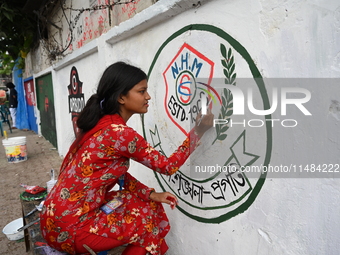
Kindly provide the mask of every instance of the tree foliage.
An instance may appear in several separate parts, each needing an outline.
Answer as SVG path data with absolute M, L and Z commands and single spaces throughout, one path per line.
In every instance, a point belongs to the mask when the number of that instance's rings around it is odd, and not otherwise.
M 9 70 L 12 70 L 14 64 L 14 60 L 17 60 L 19 57 L 19 62 L 21 61 L 22 66 L 24 62 L 23 59 L 29 51 L 32 46 L 33 39 L 36 35 L 36 20 L 35 15 L 24 10 L 27 0 L 2 0 L 0 4 L 0 73 L 7 74 Z

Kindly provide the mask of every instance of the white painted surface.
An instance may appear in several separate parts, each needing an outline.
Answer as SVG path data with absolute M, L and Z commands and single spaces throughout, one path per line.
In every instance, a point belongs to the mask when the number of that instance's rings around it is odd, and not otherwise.
M 196 1 L 168 1 L 162 0 L 138 14 L 133 18 L 112 29 L 88 46 L 75 51 L 53 67 L 54 96 L 61 100 L 56 100 L 56 111 L 59 153 L 64 156 L 73 138 L 73 133 L 67 101 L 70 68 L 74 65 L 78 69 L 86 100 L 90 97 L 104 68 L 117 60 L 126 60 L 140 67 L 147 72 L 157 51 L 170 35 L 189 24 L 207 24 L 216 26 L 228 33 L 247 50 L 264 78 L 340 78 L 340 3 L 335 0 L 325 1 L 279 0 L 249 0 L 227 1 L 220 0 L 202 1 L 200 7 L 191 7 Z M 176 210 L 172 211 L 165 205 L 173 228 L 167 238 L 170 249 L 167 255 L 240 254 L 338 254 L 340 249 L 339 239 L 340 231 L 339 215 L 340 211 L 340 178 L 290 178 L 267 178 L 258 196 L 246 211 L 220 224 L 208 224 L 198 222 Z M 274 165 L 340 163 L 340 112 L 339 108 L 340 90 L 338 86 L 320 82 L 318 86 L 312 83 L 308 88 L 312 94 L 312 101 L 307 105 L 313 116 L 308 119 L 301 115 L 298 109 L 294 109 L 289 112 L 289 118 L 302 119 L 298 127 L 291 129 L 277 127 L 273 128 L 273 146 L 270 164 Z M 168 61 L 185 41 L 200 49 L 203 54 L 214 59 L 216 65 L 220 65 L 218 55 L 219 49 L 213 48 L 218 38 L 212 35 L 197 37 L 197 32 L 187 32 L 173 42 L 173 51 L 162 53 L 162 58 Z M 131 172 L 149 186 L 161 189 L 152 172 L 136 162 L 131 165 Z M 239 55 L 235 55 L 239 77 L 251 77 L 247 66 Z M 142 128 L 139 116 L 134 116 L 128 123 L 142 134 Z M 254 152 L 259 142 L 255 136 L 248 138 L 247 149 Z M 154 86 L 163 86 L 164 81 L 159 77 L 159 83 L 154 81 L 150 86 L 150 93 L 156 92 Z M 180 139 L 174 139 L 167 151 L 179 145 Z M 214 211 L 204 211 L 206 218 L 213 217 Z M 162 67 L 155 67 L 155 72 L 161 77 Z M 283 118 L 276 111 L 272 118 Z M 151 102 L 151 107 L 162 107 Z M 52 69 L 34 75 L 37 77 Z M 164 127 L 172 126 L 169 121 Z

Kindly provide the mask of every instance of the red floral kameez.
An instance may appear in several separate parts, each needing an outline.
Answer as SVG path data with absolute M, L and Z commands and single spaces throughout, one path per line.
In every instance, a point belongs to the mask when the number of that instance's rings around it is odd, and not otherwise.
M 170 228 L 168 219 L 161 203 L 155 202 L 148 198 L 152 190 L 137 180 L 127 172 L 129 167 L 129 159 L 132 159 L 162 174 L 170 175 L 176 172 L 189 156 L 191 152 L 198 144 L 198 137 L 192 132 L 179 148 L 168 158 L 163 155 L 149 145 L 144 138 L 126 124 L 120 116 L 116 115 L 107 115 L 102 118 L 94 129 L 87 132 L 78 144 L 74 144 L 64 159 L 56 185 L 47 196 L 41 216 L 41 229 L 44 237 L 50 246 L 60 251 L 76 254 L 75 245 L 77 233 L 80 231 L 90 233 L 111 239 L 143 247 L 152 254 L 160 254 L 160 246 Z M 112 213 L 107 215 L 99 208 L 117 195 L 121 196 L 124 203 Z M 124 175 L 124 189 L 120 191 L 111 191 L 121 175 Z

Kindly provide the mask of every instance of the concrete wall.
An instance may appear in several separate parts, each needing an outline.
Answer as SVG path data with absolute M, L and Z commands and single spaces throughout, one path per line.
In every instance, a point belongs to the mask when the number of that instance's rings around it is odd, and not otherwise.
M 90 97 L 105 67 L 118 60 L 125 60 L 140 67 L 149 74 L 149 88 L 152 99 L 149 111 L 142 122 L 140 116 L 134 116 L 128 123 L 145 136 L 151 144 L 168 155 L 179 145 L 191 127 L 190 122 L 197 114 L 192 104 L 186 106 L 181 100 L 188 99 L 176 93 L 181 81 L 202 79 L 203 83 L 213 86 L 215 81 L 224 83 L 227 76 L 237 75 L 236 86 L 248 96 L 246 88 L 252 88 L 255 108 L 268 109 L 276 99 L 271 96 L 277 93 L 279 100 L 277 110 L 266 116 L 254 115 L 245 105 L 245 115 L 233 116 L 235 127 L 226 126 L 222 133 L 213 127 L 203 138 L 201 146 L 192 156 L 190 161 L 172 178 L 163 178 L 137 163 L 132 163 L 131 172 L 149 186 L 174 192 L 180 198 L 180 208 L 173 211 L 166 207 L 173 228 L 167 239 L 170 246 L 169 255 L 199 254 L 338 254 L 340 247 L 338 240 L 340 225 L 338 218 L 340 210 L 339 159 L 340 91 L 339 87 L 340 67 L 339 51 L 340 45 L 340 3 L 336 1 L 269 0 L 201 1 L 161 0 L 73 52 L 52 66 L 33 75 L 37 77 L 47 72 L 52 72 L 56 105 L 56 113 L 59 154 L 65 155 L 74 135 L 68 101 L 68 88 L 72 67 L 76 66 L 85 100 Z M 210 173 L 199 175 L 193 171 L 197 165 L 222 165 L 247 166 L 272 166 L 279 170 L 275 173 L 256 172 L 230 175 Z M 282 114 L 281 97 L 283 88 L 302 88 L 311 93 L 311 99 L 300 108 L 293 105 L 288 106 L 286 115 Z M 224 92 L 218 87 L 211 106 L 215 116 L 222 113 Z M 293 94 L 294 99 L 302 98 L 307 95 L 301 92 Z M 204 85 L 189 88 L 204 92 Z M 315 170 L 320 165 L 325 174 Z M 300 109 L 305 109 L 312 114 L 307 115 Z M 197 104 L 199 98 L 195 97 L 193 102 Z M 222 60 L 231 65 L 223 66 Z

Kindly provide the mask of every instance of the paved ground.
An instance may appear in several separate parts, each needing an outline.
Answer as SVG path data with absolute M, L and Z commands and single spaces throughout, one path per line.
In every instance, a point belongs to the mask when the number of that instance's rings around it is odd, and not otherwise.
M 0 226 L 2 230 L 5 225 L 13 220 L 22 217 L 21 204 L 19 194 L 25 190 L 20 185 L 21 183 L 31 185 L 37 185 L 46 187 L 46 183 L 50 178 L 49 172 L 53 167 L 58 173 L 62 160 L 55 148 L 46 140 L 32 131 L 14 130 L 11 134 L 8 130 L 7 124 L 3 126 L 7 132 L 8 137 L 26 136 L 26 143 L 28 159 L 17 163 L 8 163 L 5 153 L 4 147 L 1 141 L 0 146 L 0 172 L 1 176 L 0 181 L 0 203 L 1 207 L 0 212 Z M 23 241 L 10 241 L 1 231 L 0 236 L 0 255 L 20 255 L 27 254 L 25 251 L 25 245 Z M 120 247 L 109 252 L 109 255 L 120 255 L 123 248 Z M 0 141 L 4 138 L 0 136 Z

